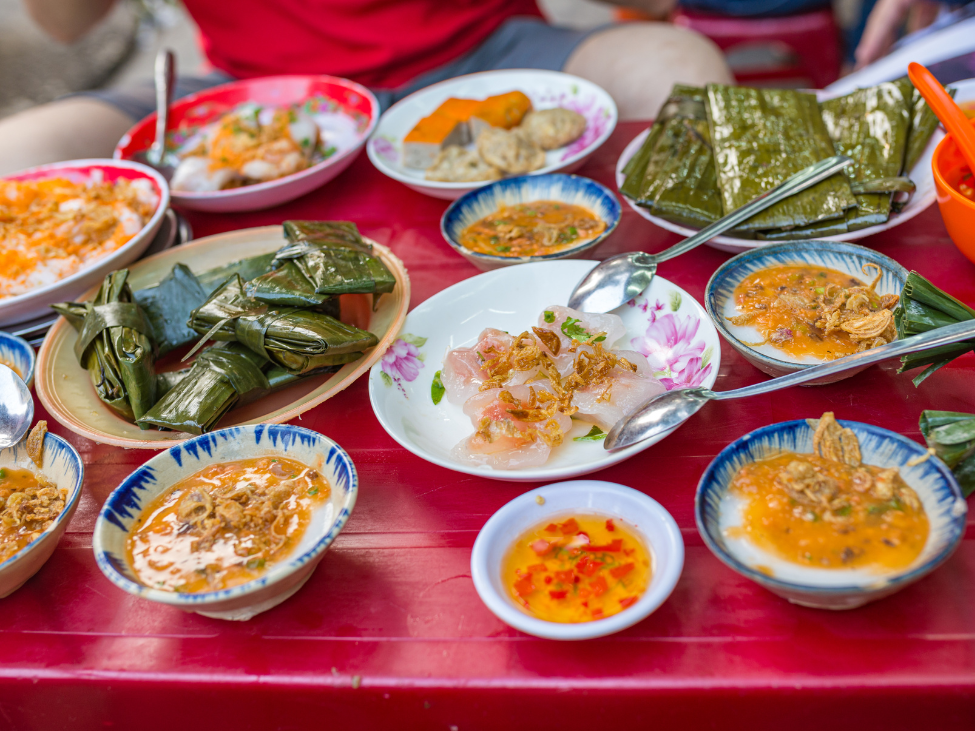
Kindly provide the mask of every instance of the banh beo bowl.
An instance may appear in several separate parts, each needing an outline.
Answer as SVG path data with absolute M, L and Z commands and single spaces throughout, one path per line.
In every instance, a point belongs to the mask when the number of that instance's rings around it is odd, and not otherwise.
M 358 480 L 353 462 L 341 447 L 325 436 L 300 427 L 285 424 L 232 427 L 201 435 L 158 454 L 132 473 L 112 492 L 98 516 L 93 537 L 93 547 L 99 568 L 112 583 L 132 595 L 217 619 L 246 620 L 285 601 L 302 587 L 347 521 L 356 501 Z M 126 560 L 126 541 L 140 515 L 154 499 L 177 482 L 214 463 L 241 460 L 266 456 L 294 459 L 317 470 L 330 485 L 329 500 L 313 508 L 310 523 L 291 554 L 273 565 L 257 579 L 222 590 L 198 593 L 179 593 L 152 588 L 140 582 Z
M 975 201 L 961 194 L 958 188 L 964 174 L 971 173 L 952 135 L 947 135 L 937 146 L 932 161 L 932 165 L 939 209 L 949 235 L 956 247 L 971 261 L 975 264 Z M 970 186 L 975 186 L 975 182 L 971 178 L 966 182 Z M 970 119 L 971 124 L 975 127 L 975 119 Z
M 0 331 L 0 363 L 9 367 L 24 381 L 29 388 L 33 383 L 36 359 L 35 351 L 31 345 L 24 339 L 6 332 Z
M 579 640 L 605 636 L 625 629 L 645 619 L 665 602 L 675 587 L 683 569 L 684 545 L 680 530 L 670 513 L 656 501 L 638 490 L 611 482 L 585 479 L 545 485 L 523 494 L 506 504 L 486 522 L 475 541 L 471 558 L 472 579 L 479 596 L 491 612 L 502 621 L 518 630 L 542 638 L 562 640 Z M 509 595 L 502 578 L 502 563 L 513 544 L 523 533 L 546 521 L 591 513 L 620 520 L 639 538 L 651 556 L 651 580 L 646 590 L 634 604 L 613 615 L 588 622 L 564 623 L 549 621 L 524 613 Z
M 840 426 L 851 428 L 860 442 L 863 464 L 886 468 L 897 467 L 904 481 L 917 493 L 930 523 L 930 531 L 926 544 L 917 558 L 906 568 L 883 574 L 866 568 L 832 569 L 806 566 L 788 561 L 758 547 L 743 536 L 728 535 L 728 530 L 741 524 L 744 501 L 730 491 L 731 481 L 742 466 L 783 452 L 812 453 L 813 430 L 804 419 L 770 425 L 747 434 L 723 449 L 711 463 L 700 480 L 695 497 L 695 516 L 698 529 L 710 551 L 730 568 L 793 603 L 821 609 L 851 609 L 887 596 L 922 578 L 946 561 L 957 547 L 964 533 L 967 506 L 953 474 L 939 459 L 932 457 L 912 466 L 908 463 L 926 456 L 925 447 L 890 430 L 859 422 L 839 421 Z
M 529 175 L 499 180 L 466 193 L 451 204 L 441 218 L 441 234 L 454 250 L 482 271 L 523 263 L 580 257 L 595 250 L 615 229 L 619 223 L 621 210 L 616 196 L 606 187 L 585 177 L 565 174 L 547 174 L 543 175 Z M 540 201 L 556 201 L 583 207 L 596 214 L 607 226 L 600 235 L 551 254 L 528 256 L 491 255 L 470 250 L 460 243 L 462 232 L 470 225 L 498 211 L 501 206 L 511 206 Z
M 53 553 L 77 506 L 83 483 L 84 465 L 77 451 L 65 440 L 48 432 L 43 439 L 42 466 L 38 469 L 27 453 L 24 440 L 13 446 L 0 451 L 0 469 L 13 467 L 25 469 L 41 474 L 56 485 L 59 490 L 68 490 L 64 508 L 51 525 L 29 544 L 0 564 L 0 598 L 7 596 L 19 588 L 40 569 Z M 0 514 L 5 506 L 0 501 Z
M 775 377 L 799 371 L 825 361 L 813 356 L 793 356 L 767 342 L 756 328 L 748 325 L 735 325 L 728 319 L 740 314 L 735 307 L 734 289 L 747 277 L 758 271 L 777 266 L 818 266 L 846 273 L 869 285 L 876 275 L 875 268 L 862 269 L 864 265 L 878 265 L 883 274 L 875 290 L 879 295 L 890 294 L 900 295 L 908 274 L 905 268 L 889 257 L 868 248 L 843 242 L 813 240 L 802 242 L 785 242 L 743 252 L 730 259 L 717 269 L 708 283 L 705 294 L 705 306 L 717 330 L 747 361 L 766 374 Z M 852 369 L 803 384 L 807 386 L 831 383 L 851 376 L 869 366 Z

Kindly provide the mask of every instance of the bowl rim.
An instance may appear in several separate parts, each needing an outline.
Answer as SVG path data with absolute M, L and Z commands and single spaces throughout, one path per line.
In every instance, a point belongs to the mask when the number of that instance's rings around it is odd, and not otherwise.
M 85 466 L 83 461 L 76 449 L 66 439 L 50 432 L 45 432 L 45 443 L 49 437 L 62 446 L 67 448 L 67 452 L 78 465 L 78 477 L 71 489 L 64 508 L 49 526 L 36 538 L 19 551 L 0 563 L 0 574 L 13 566 L 13 564 L 25 557 L 35 549 L 52 533 L 60 529 L 61 524 L 66 521 L 66 516 L 72 513 L 81 495 L 83 489 Z M 43 449 L 47 449 L 46 443 Z
M 0 181 L 15 180 L 23 176 L 31 174 L 75 170 L 87 167 L 96 167 L 134 170 L 153 180 L 158 188 L 160 199 L 151 217 L 129 241 L 108 254 L 89 262 L 75 273 L 44 286 L 35 288 L 22 294 L 0 300 L 0 311 L 26 302 L 33 298 L 43 299 L 61 287 L 73 285 L 91 273 L 92 269 L 98 266 L 110 265 L 148 237 L 150 231 L 157 231 L 171 200 L 170 190 L 167 182 L 160 173 L 146 165 L 134 161 L 110 158 L 84 158 L 80 159 L 45 164 L 28 168 L 0 177 Z
M 804 370 L 820 363 L 798 363 L 772 357 L 743 342 L 728 329 L 725 316 L 713 307 L 714 293 L 718 279 L 744 260 L 757 259 L 786 250 L 792 250 L 799 259 L 805 249 L 828 250 L 841 255 L 852 253 L 844 250 L 853 249 L 868 259 L 880 259 L 878 263 L 887 266 L 901 281 L 906 281 L 908 270 L 892 258 L 874 249 L 849 242 L 812 239 L 808 240 L 771 243 L 769 245 L 741 252 L 728 259 L 717 268 L 708 281 L 704 291 L 703 304 L 716 329 L 731 346 L 739 351 L 747 350 L 750 356 L 770 366 L 792 370 Z
M 37 355 L 35 349 L 23 338 L 0 329 L 0 341 L 6 341 L 22 349 L 26 353 L 29 364 L 28 372 L 21 377 L 29 388 L 32 384 L 35 372 Z
M 942 174 L 939 163 L 942 155 L 946 153 L 949 142 L 955 143 L 950 133 L 946 133 L 944 137 L 937 145 L 932 157 L 932 169 L 936 184 L 939 189 L 943 189 L 947 191 L 952 200 L 960 203 L 966 208 L 975 213 L 975 201 L 971 200 L 964 196 L 952 186 L 947 183 Z M 973 128 L 975 126 L 975 117 L 968 120 Z
M 533 636 L 557 640 L 581 640 L 597 638 L 621 631 L 639 623 L 659 608 L 670 597 L 682 574 L 685 557 L 685 545 L 680 529 L 670 512 L 649 495 L 628 486 L 602 480 L 584 478 L 547 484 L 524 493 L 505 504 L 488 519 L 479 531 L 472 549 L 470 565 L 475 590 L 487 609 L 505 624 Z M 650 586 L 633 605 L 611 616 L 586 622 L 572 623 L 551 622 L 524 613 L 495 590 L 491 577 L 500 567 L 488 565 L 488 554 L 500 539 L 501 531 L 512 515 L 525 511 L 529 506 L 534 510 L 540 509 L 536 499 L 547 491 L 553 491 L 563 494 L 574 492 L 585 493 L 594 498 L 593 503 L 571 510 L 546 508 L 544 503 L 532 523 L 540 523 L 548 517 L 574 512 L 614 516 L 617 512 L 602 506 L 606 500 L 599 494 L 614 494 L 639 502 L 662 529 L 663 540 L 652 544 L 642 529 L 631 526 L 643 541 L 653 557 L 654 569 L 653 577 L 661 577 L 657 587 Z M 661 554 L 668 557 L 666 569 L 660 573 Z M 619 516 L 629 524 L 629 518 Z
M 587 146 L 568 159 L 542 169 L 535 173 L 528 173 L 527 176 L 554 173 L 579 163 L 602 146 L 609 138 L 619 122 L 619 112 L 615 101 L 607 91 L 593 81 L 563 71 L 544 69 L 522 68 L 510 68 L 480 71 L 449 78 L 418 90 L 398 101 L 382 113 L 381 117 L 386 117 L 399 107 L 419 96 L 463 80 L 469 80 L 473 77 L 504 74 L 510 74 L 561 77 L 568 83 L 593 87 L 603 95 L 611 114 L 611 122 L 600 136 Z M 366 144 L 367 157 L 380 172 L 408 186 L 417 186 L 437 190 L 457 190 L 466 191 L 472 187 L 476 189 L 487 183 L 498 181 L 469 181 L 465 182 L 435 181 L 412 177 L 391 166 L 374 153 L 372 144 Z M 370 143 L 379 136 L 378 124 L 369 137 Z
M 380 106 L 377 98 L 368 88 L 349 79 L 323 74 L 280 74 L 252 79 L 239 79 L 205 89 L 175 100 L 169 110 L 186 107 L 205 100 L 213 94 L 235 87 L 247 87 L 255 81 L 272 82 L 284 79 L 303 79 L 333 83 L 349 88 L 360 94 L 370 102 L 369 124 L 356 144 L 303 170 L 271 180 L 239 187 L 214 191 L 171 191 L 174 200 L 213 201 L 230 199 L 251 193 L 257 193 L 278 188 L 284 185 L 312 177 L 352 155 L 357 154 L 372 136 L 380 119 Z M 121 150 L 123 141 L 130 137 L 135 130 L 155 118 L 155 110 L 145 117 L 135 122 L 125 133 L 113 151 L 113 160 L 133 162 L 130 157 L 123 157 Z
M 289 424 L 259 424 L 230 427 L 202 434 L 157 453 L 124 478 L 106 499 L 98 514 L 92 537 L 92 548 L 98 567 L 111 582 L 128 593 L 138 597 L 165 604 L 185 608 L 216 604 L 242 597 L 279 583 L 303 566 L 322 555 L 344 528 L 356 503 L 358 491 L 358 473 L 353 461 L 345 449 L 325 435 L 307 428 Z M 122 490 L 137 482 L 142 471 L 171 457 L 174 450 L 195 450 L 199 444 L 209 455 L 210 445 L 202 446 L 213 438 L 238 436 L 241 430 L 255 434 L 279 431 L 291 432 L 329 447 L 348 468 L 349 486 L 345 507 L 338 510 L 335 518 L 324 534 L 306 551 L 275 564 L 264 574 L 250 581 L 231 587 L 214 591 L 191 593 L 171 592 L 153 588 L 132 580 L 121 574 L 107 557 L 108 552 L 104 544 L 110 509 L 119 498 Z M 160 489 L 158 495 L 175 483 L 171 483 Z M 179 479 L 191 476 L 192 472 L 188 472 Z M 135 516 L 142 515 L 144 505 Z
M 598 182 L 587 177 L 570 173 L 553 172 L 536 175 L 524 175 L 500 179 L 469 191 L 452 201 L 442 215 L 440 221 L 440 229 L 442 236 L 457 253 L 487 262 L 502 264 L 528 263 L 566 258 L 587 251 L 603 241 L 618 227 L 621 219 L 621 207 L 617 198 L 607 187 Z M 448 228 L 448 221 L 458 208 L 468 204 L 479 195 L 487 195 L 489 191 L 499 185 L 550 180 L 554 178 L 564 178 L 593 185 L 603 198 L 609 203 L 614 214 L 611 221 L 604 220 L 608 227 L 596 237 L 551 254 L 516 257 L 509 257 L 472 251 L 455 240 L 450 234 Z
M 885 592 L 904 586 L 936 569 L 952 555 L 964 536 L 967 511 L 952 516 L 951 524 L 954 532 L 940 552 L 919 566 L 907 571 L 877 576 L 876 580 L 850 584 L 825 586 L 789 581 L 767 575 L 749 566 L 724 549 L 714 538 L 704 514 L 703 497 L 708 488 L 727 490 L 727 485 L 717 485 L 716 473 L 718 469 L 743 442 L 791 428 L 810 428 L 804 418 L 767 425 L 754 430 L 733 441 L 718 453 L 705 470 L 695 491 L 694 508 L 695 522 L 698 532 L 711 552 L 729 568 L 767 588 L 821 595 Z M 841 426 L 858 428 L 888 440 L 896 441 L 919 457 L 927 454 L 926 448 L 898 433 L 871 424 L 847 420 L 837 420 Z M 956 479 L 949 468 L 938 458 L 932 455 L 930 459 L 957 502 L 965 500 Z

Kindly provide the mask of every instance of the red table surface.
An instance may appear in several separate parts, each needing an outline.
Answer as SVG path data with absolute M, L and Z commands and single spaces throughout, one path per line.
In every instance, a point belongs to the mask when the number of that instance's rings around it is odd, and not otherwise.
M 244 624 L 218 621 L 136 599 L 111 585 L 95 565 L 90 539 L 99 507 L 124 476 L 154 453 L 100 446 L 51 423 L 51 430 L 72 442 L 85 459 L 86 477 L 80 506 L 52 559 L 22 589 L 0 603 L 0 729 L 158 728 L 295 729 L 354 720 L 363 728 L 526 729 L 554 723 L 733 728 L 791 727 L 970 728 L 975 724 L 975 534 L 971 524 L 957 553 L 937 572 L 892 597 L 856 610 L 836 613 L 793 606 L 726 568 L 704 547 L 693 522 L 693 498 L 698 479 L 717 452 L 747 431 L 778 421 L 817 416 L 824 411 L 892 429 L 920 441 L 917 420 L 922 408 L 975 411 L 974 357 L 969 354 L 934 375 L 919 390 L 890 363 L 830 386 L 799 388 L 748 400 L 714 403 L 671 437 L 630 460 L 593 475 L 642 490 L 664 504 L 681 527 L 687 549 L 684 572 L 670 600 L 644 622 L 613 636 L 574 644 L 527 637 L 497 620 L 480 601 L 471 582 L 469 560 L 476 533 L 492 513 L 532 485 L 500 482 L 459 474 L 428 464 L 400 447 L 383 431 L 369 407 L 365 378 L 295 422 L 331 436 L 349 451 L 360 472 L 361 490 L 353 516 L 306 586 L 290 600 Z M 376 172 L 363 154 L 346 173 L 320 190 L 283 207 L 247 214 L 189 216 L 198 236 L 296 218 L 349 219 L 401 257 L 411 273 L 414 306 L 449 285 L 478 273 L 441 239 L 438 220 L 448 203 L 419 195 Z M 975 302 L 975 269 L 949 241 L 936 207 L 900 227 L 865 241 L 969 303 Z M 660 273 L 702 301 L 706 281 L 728 254 L 703 246 L 662 266 Z M 657 251 L 678 240 L 624 207 L 623 222 L 599 252 L 600 256 L 636 249 Z M 613 169 L 622 148 L 646 125 L 624 123 L 580 172 L 614 188 Z M 731 389 L 766 378 L 723 343 L 717 389 Z

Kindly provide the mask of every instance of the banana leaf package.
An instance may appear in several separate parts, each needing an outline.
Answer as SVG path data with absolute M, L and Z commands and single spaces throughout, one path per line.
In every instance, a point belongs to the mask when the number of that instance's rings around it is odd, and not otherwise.
M 304 377 L 280 367 L 275 367 L 267 360 L 240 343 L 227 342 L 217 344 L 203 351 L 188 371 L 137 423 L 143 428 L 155 427 L 187 432 L 198 435 L 211 430 L 227 412 L 235 406 L 255 400 L 270 392 L 301 380 Z
M 929 447 L 951 469 L 959 483 L 965 498 L 975 491 L 975 414 L 927 410 L 922 412 L 919 422 L 920 429 Z
M 134 292 L 134 299 L 142 309 L 153 330 L 153 339 L 157 349 L 157 355 L 161 356 L 194 340 L 197 335 L 185 325 L 191 311 L 202 304 L 207 299 L 207 292 L 190 269 L 183 264 L 177 264 L 166 277 L 156 285 Z
M 342 322 L 328 314 L 292 307 L 274 307 L 250 298 L 245 293 L 243 280 L 236 273 L 226 280 L 203 305 L 191 313 L 188 324 L 195 332 L 204 335 L 204 340 L 236 341 L 275 364 L 301 375 L 328 366 L 339 365 L 360 359 L 363 351 L 377 344 L 378 340 L 373 334 Z
M 911 126 L 908 139 L 903 171 L 905 175 L 909 175 L 911 171 L 920 159 L 931 137 L 937 128 L 940 122 L 917 90 L 913 88 L 911 118 Z M 953 98 L 956 93 L 957 89 L 947 89 L 948 94 Z
M 273 270 L 250 281 L 247 286 L 247 295 L 268 304 L 301 307 L 320 307 L 329 297 L 342 294 L 369 293 L 376 295 L 392 292 L 396 280 L 379 258 L 372 255 L 372 246 L 363 240 L 353 224 L 346 222 L 288 222 L 285 229 L 288 236 L 301 236 L 278 251 L 270 264 Z M 309 228 L 309 223 L 314 223 L 314 228 Z
M 941 290 L 913 270 L 908 276 L 897 308 L 894 315 L 898 338 L 904 338 L 955 323 L 975 319 L 975 311 L 955 298 Z M 912 380 L 916 387 L 937 370 L 964 353 L 975 350 L 975 340 L 968 340 L 909 354 L 902 357 L 899 373 L 924 366 L 924 370 Z
M 115 412 L 130 420 L 138 419 L 155 403 L 157 390 L 152 327 L 141 308 L 133 299 L 132 292 L 127 282 L 128 270 L 123 269 L 107 275 L 92 301 L 83 305 L 68 303 L 53 306 L 56 311 L 63 314 L 79 332 L 74 350 L 79 362 L 87 370 L 98 397 Z
M 626 179 L 620 190 L 641 206 L 662 217 L 682 224 L 703 227 L 722 216 L 722 206 L 716 178 L 705 106 L 705 90 L 678 84 L 674 87 L 652 126 L 646 141 L 624 169 Z
M 790 90 L 756 89 L 712 84 L 707 87 L 707 112 L 717 178 L 724 213 L 730 213 L 811 164 L 835 155 L 835 151 L 814 95 Z M 834 175 L 809 189 L 776 204 L 746 221 L 740 229 L 752 231 L 801 227 L 820 222 L 844 218 L 846 211 L 857 204 L 846 176 Z

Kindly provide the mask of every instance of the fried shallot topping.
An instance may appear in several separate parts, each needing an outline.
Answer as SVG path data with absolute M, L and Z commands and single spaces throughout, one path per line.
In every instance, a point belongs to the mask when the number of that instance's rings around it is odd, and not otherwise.
M 559 409 L 560 401 L 547 391 L 530 388 L 528 399 L 519 400 L 506 390 L 499 393 L 498 401 L 513 407 L 508 409 L 509 414 L 520 421 L 540 426 L 531 426 L 525 429 L 520 429 L 509 419 L 493 420 L 489 417 L 484 417 L 479 423 L 476 436 L 490 444 L 502 437 L 514 437 L 530 442 L 540 439 L 552 448 L 562 443 L 564 434 L 560 425 L 552 418 Z
M 45 436 L 47 432 L 47 422 L 43 420 L 39 420 L 32 429 L 27 438 L 25 446 L 28 455 L 38 468 L 43 467 L 43 445 Z

